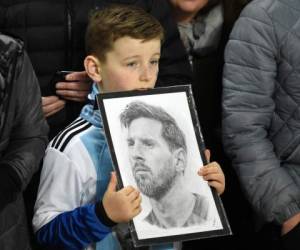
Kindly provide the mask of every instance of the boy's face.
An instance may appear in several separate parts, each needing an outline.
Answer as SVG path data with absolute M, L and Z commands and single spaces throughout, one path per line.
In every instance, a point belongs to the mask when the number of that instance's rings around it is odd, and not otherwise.
M 124 91 L 138 89 L 146 89 L 154 87 L 157 78 L 160 54 L 161 42 L 159 39 L 155 39 L 147 41 L 136 39 L 129 37 L 123 37 L 115 41 L 113 48 L 106 55 L 106 62 L 100 62 L 100 73 L 101 77 L 100 88 L 102 92 L 107 92 Z

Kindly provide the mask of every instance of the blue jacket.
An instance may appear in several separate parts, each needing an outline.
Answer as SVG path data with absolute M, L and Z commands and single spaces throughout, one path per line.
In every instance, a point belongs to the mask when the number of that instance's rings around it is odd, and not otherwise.
M 37 235 L 38 240 L 41 244 L 50 245 L 61 246 L 67 249 L 96 249 L 91 244 L 102 240 L 111 234 L 111 228 L 102 223 L 97 216 L 95 210 L 95 203 L 102 199 L 110 178 L 110 174 L 113 169 L 106 142 L 99 110 L 94 110 L 92 105 L 88 104 L 83 108 L 79 118 L 72 123 L 62 131 L 50 142 L 46 151 L 41 177 L 37 201 L 35 207 L 35 214 L 33 220 L 33 225 Z M 92 100 L 97 91 L 95 86 L 94 91 L 91 95 Z M 112 249 L 110 245 L 103 249 Z
M 92 249 L 119 250 L 120 246 L 112 230 L 100 220 L 95 211 L 95 202 L 101 201 L 108 185 L 113 167 L 105 137 L 102 121 L 99 110 L 94 110 L 93 105 L 88 103 L 82 110 L 79 118 L 62 131 L 49 143 L 44 160 L 39 189 L 38 196 L 35 207 L 35 212 L 33 220 L 33 225 L 39 242 L 44 245 L 52 245 L 66 249 Z M 98 91 L 94 84 L 93 90 L 89 97 L 93 101 Z M 151 249 L 172 249 L 172 244 L 170 245 L 160 245 L 159 248 L 154 247 Z

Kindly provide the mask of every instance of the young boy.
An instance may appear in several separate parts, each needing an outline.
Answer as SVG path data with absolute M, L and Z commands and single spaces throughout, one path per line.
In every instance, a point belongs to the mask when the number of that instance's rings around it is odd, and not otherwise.
M 112 231 L 111 227 L 119 223 L 129 221 L 141 212 L 141 195 L 135 188 L 128 186 L 120 190 L 116 190 L 117 181 L 113 169 L 105 137 L 99 110 L 95 110 L 93 104 L 88 104 L 83 108 L 79 118 L 56 136 L 50 143 L 47 149 L 43 167 L 33 221 L 33 225 L 39 242 L 45 245 L 52 245 L 69 249 L 121 249 Z M 134 7 L 118 6 L 112 6 L 96 12 L 91 17 L 86 36 L 86 46 L 88 55 L 85 59 L 84 63 L 86 71 L 95 84 L 89 98 L 94 102 L 95 95 L 100 92 L 107 92 L 154 88 L 157 77 L 161 43 L 163 36 L 163 30 L 158 21 L 142 10 Z M 221 193 L 224 189 L 224 176 L 220 167 L 213 162 L 209 168 L 205 167 L 201 175 L 209 176 L 204 172 L 218 176 L 212 178 L 212 185 Z

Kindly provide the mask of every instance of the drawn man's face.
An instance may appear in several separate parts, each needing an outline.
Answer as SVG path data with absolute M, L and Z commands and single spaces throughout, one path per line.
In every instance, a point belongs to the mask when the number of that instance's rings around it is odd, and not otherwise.
M 169 190 L 172 185 L 177 173 L 174 166 L 175 160 L 174 153 L 171 152 L 167 143 L 161 134 L 162 130 L 162 124 L 158 121 L 147 118 L 139 118 L 132 121 L 129 127 L 127 140 L 129 152 L 129 157 L 134 177 L 141 192 L 149 197 L 158 199 L 164 195 Z

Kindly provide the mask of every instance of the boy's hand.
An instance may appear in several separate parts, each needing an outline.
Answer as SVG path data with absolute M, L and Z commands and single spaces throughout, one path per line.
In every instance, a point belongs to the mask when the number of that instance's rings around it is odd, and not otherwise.
M 123 222 L 127 222 L 129 221 L 141 212 L 141 197 L 140 192 L 131 186 L 128 186 L 116 192 L 117 183 L 117 179 L 114 171 L 111 175 L 111 179 L 108 185 L 107 189 L 105 193 L 102 201 L 104 209 L 108 217 L 113 221 L 117 223 Z
M 220 166 L 217 162 L 211 162 L 213 163 L 209 163 L 201 168 L 200 169 L 198 172 L 199 177 L 200 176 L 203 176 L 204 180 L 208 181 L 208 184 L 216 189 L 217 192 L 219 196 L 220 195 L 224 192 L 225 188 L 225 177 L 223 172 Z M 207 162 L 210 162 L 210 158 L 211 154 L 210 155 L 210 150 L 207 149 L 204 151 Z
M 85 102 L 90 91 L 91 87 L 91 79 L 90 79 L 85 71 L 80 71 L 82 72 L 73 72 L 67 75 L 66 76 L 66 81 L 68 82 L 58 82 L 56 85 L 56 94 L 62 97 L 63 99 L 78 102 Z
M 284 222 L 282 226 L 281 235 L 284 235 L 291 231 L 292 229 L 300 223 L 300 213 L 299 213 L 295 215 Z
M 220 166 L 217 162 L 213 162 L 204 166 L 198 171 L 198 175 L 203 176 L 203 179 L 209 182 L 208 183 L 208 184 L 216 189 L 217 193 L 220 195 L 224 192 L 225 188 L 225 177 L 223 172 Z

